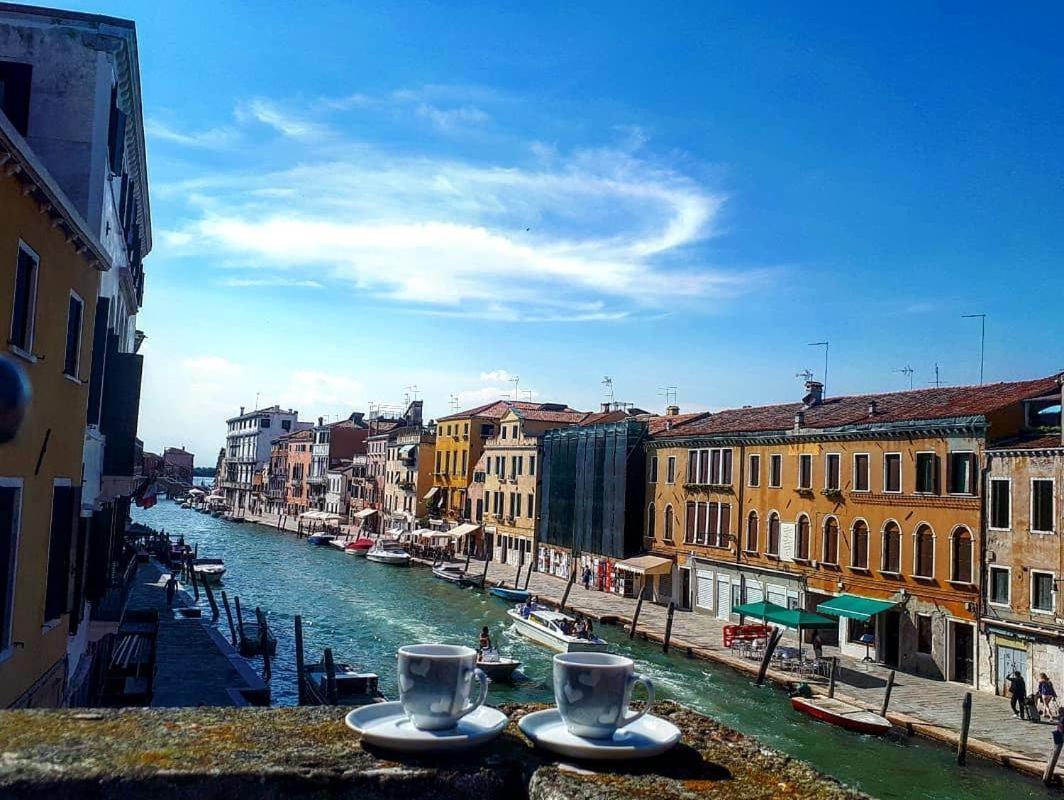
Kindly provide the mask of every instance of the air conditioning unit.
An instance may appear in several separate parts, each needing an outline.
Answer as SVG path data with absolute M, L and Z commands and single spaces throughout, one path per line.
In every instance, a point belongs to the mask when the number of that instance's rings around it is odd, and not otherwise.
M 987 551 L 986 555 L 986 559 L 988 563 L 992 563 L 996 562 L 996 551 Z

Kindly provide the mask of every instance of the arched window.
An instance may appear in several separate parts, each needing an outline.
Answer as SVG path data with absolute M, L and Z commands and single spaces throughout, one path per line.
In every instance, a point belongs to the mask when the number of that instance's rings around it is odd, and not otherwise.
M 778 513 L 772 512 L 769 517 L 768 523 L 767 542 L 766 550 L 768 554 L 778 556 L 780 544 L 780 519 Z
M 799 559 L 808 560 L 810 547 L 810 522 L 807 516 L 803 515 L 798 518 L 797 523 L 795 553 L 795 558 Z
M 656 510 L 655 505 L 652 501 L 648 506 L 647 517 L 646 534 L 647 538 L 653 539 L 655 537 L 656 521 Z
M 748 521 L 746 535 L 746 551 L 756 553 L 758 550 L 759 528 L 759 521 L 757 511 L 751 511 L 748 517 Z
M 854 523 L 852 530 L 852 541 L 851 564 L 852 568 L 864 569 L 868 569 L 868 526 L 863 520 L 859 520 Z
M 952 580 L 961 583 L 972 583 L 972 560 L 973 546 L 971 534 L 967 528 L 958 528 L 953 534 L 951 544 Z
M 670 542 L 672 541 L 674 532 L 673 527 L 674 523 L 673 518 L 673 511 L 671 505 L 667 505 L 665 508 L 664 525 L 664 537 L 665 541 Z
M 838 563 L 838 548 L 839 528 L 837 519 L 833 517 L 829 517 L 825 522 L 824 527 L 823 552 L 823 563 L 834 565 Z
M 926 524 L 918 527 L 915 536 L 915 559 L 914 576 L 930 578 L 934 576 L 934 535 L 932 529 Z
M 883 530 L 883 547 L 882 568 L 884 572 L 899 574 L 901 570 L 901 532 L 899 527 L 894 521 L 888 521 Z

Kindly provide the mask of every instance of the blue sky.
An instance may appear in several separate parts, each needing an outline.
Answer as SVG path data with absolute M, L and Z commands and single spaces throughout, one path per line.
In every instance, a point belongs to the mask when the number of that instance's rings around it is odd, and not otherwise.
M 911 364 L 915 386 L 931 383 L 936 361 L 947 384 L 978 381 L 978 322 L 961 314 L 987 312 L 986 380 L 1035 377 L 1064 367 L 1060 255 L 1064 248 L 1061 10 L 1050 5 L 781 3 L 552 3 L 130 2 L 94 0 L 73 7 L 134 18 L 138 23 L 152 185 L 155 243 L 140 326 L 148 334 L 141 434 L 149 448 L 185 442 L 208 462 L 224 437 L 223 418 L 237 406 L 280 401 L 311 417 L 402 400 L 405 386 L 418 384 L 431 417 L 447 412 L 452 393 L 466 406 L 513 391 L 512 375 L 534 396 L 590 409 L 603 400 L 602 376 L 612 376 L 616 398 L 660 409 L 659 386 L 675 386 L 685 410 L 790 400 L 800 397 L 799 370 L 823 371 L 821 353 L 806 343 L 831 340 L 829 394 L 907 388 L 899 368 Z

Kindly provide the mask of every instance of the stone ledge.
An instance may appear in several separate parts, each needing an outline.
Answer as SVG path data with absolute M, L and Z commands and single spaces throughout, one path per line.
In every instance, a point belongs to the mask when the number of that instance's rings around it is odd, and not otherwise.
M 663 701 L 655 711 L 673 720 L 684 731 L 683 743 L 664 757 L 605 769 L 600 765 L 566 763 L 534 750 L 517 729 L 516 720 L 541 706 L 503 705 L 512 722 L 502 738 L 482 749 L 434 758 L 402 758 L 367 747 L 342 723 L 347 708 L 228 708 L 24 711 L 0 712 L 0 796 L 14 800 L 45 797 L 55 800 L 121 797 L 125 800 L 211 800 L 238 797 L 242 800 L 279 800 L 286 797 L 383 799 L 402 798 L 481 800 L 618 800 L 631 797 L 690 798 L 849 800 L 864 797 L 801 762 L 762 747 L 758 742 L 676 704 Z

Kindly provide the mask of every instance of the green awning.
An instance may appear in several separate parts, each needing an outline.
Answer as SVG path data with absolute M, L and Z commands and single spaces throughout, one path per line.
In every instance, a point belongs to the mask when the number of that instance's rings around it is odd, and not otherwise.
M 786 612 L 786 608 L 767 601 L 759 601 L 733 606 L 732 613 L 767 620 L 771 615 Z
M 863 621 L 867 621 L 878 614 L 896 607 L 899 603 L 891 601 L 880 600 L 849 594 L 844 594 L 823 602 L 817 606 L 817 611 L 826 614 L 838 617 L 845 617 Z
M 800 630 L 818 628 L 834 628 L 838 624 L 835 620 L 812 612 L 799 609 L 788 609 L 773 603 L 765 601 L 757 602 L 734 606 L 731 612 L 760 619 L 782 626 Z

